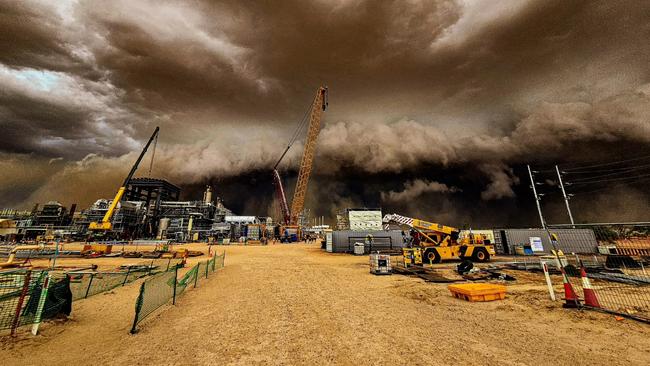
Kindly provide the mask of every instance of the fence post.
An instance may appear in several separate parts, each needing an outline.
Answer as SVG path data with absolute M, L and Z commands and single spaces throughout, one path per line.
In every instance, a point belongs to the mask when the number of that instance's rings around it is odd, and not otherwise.
M 176 295 L 177 280 L 178 270 L 178 265 L 176 265 L 175 268 L 174 284 L 173 293 L 173 300 L 172 304 L 175 305 Z
M 34 323 L 31 332 L 34 336 L 38 334 L 38 330 L 42 319 L 42 315 L 44 310 L 44 307 L 48 294 L 50 279 L 49 272 L 43 280 L 41 292 L 35 316 Z
M 541 261 L 541 264 L 544 274 L 547 285 L 549 291 L 550 297 L 552 301 L 556 301 L 556 299 L 554 291 L 549 273 L 547 264 L 545 261 Z
M 23 303 L 29 289 L 30 282 L 31 276 L 31 270 L 28 270 L 25 274 L 23 286 L 17 305 L 11 329 L 11 336 L 15 338 L 17 328 L 19 325 L 19 321 L 21 313 Z
M 84 298 L 87 298 L 93 281 L 94 275 L 94 273 L 91 273 L 89 282 Z
M 210 261 L 208 261 L 210 260 L 206 261 L 206 267 L 205 274 L 205 278 L 208 278 L 209 268 L 210 266 L 209 265 Z
M 194 274 L 194 288 L 198 287 L 197 286 L 198 278 L 199 276 L 200 262 L 196 265 L 196 270 Z
M 123 286 L 125 285 L 128 279 L 129 273 L 130 275 L 131 267 L 132 266 L 129 266 L 125 277 L 123 282 L 122 285 Z
M 144 298 L 145 288 L 145 283 L 144 281 L 141 285 L 139 295 L 136 301 L 135 315 L 131 331 L 129 332 L 134 335 L 137 331 L 137 329 L 136 329 L 139 319 L 139 314 L 142 308 L 142 306 Z

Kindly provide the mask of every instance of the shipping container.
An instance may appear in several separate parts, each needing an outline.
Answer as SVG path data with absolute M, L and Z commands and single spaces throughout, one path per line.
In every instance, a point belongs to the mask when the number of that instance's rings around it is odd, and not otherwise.
M 553 248 L 551 244 L 546 231 L 540 228 L 533 228 L 531 229 L 494 229 L 495 247 L 497 254 L 501 254 L 514 255 L 516 247 L 520 245 L 530 245 L 534 242 L 542 242 L 536 253 L 550 253 Z M 551 229 L 550 232 L 556 234 L 558 238 L 557 247 L 565 253 L 598 253 L 598 243 L 592 229 Z
M 332 231 L 332 244 L 331 251 L 335 253 L 354 253 L 354 244 L 358 242 L 365 244 L 365 254 L 377 251 L 389 251 L 400 250 L 404 245 L 404 238 L 401 230 L 375 231 L 358 231 L 347 230 L 343 231 Z M 372 243 L 366 244 L 365 242 L 367 234 L 372 236 Z

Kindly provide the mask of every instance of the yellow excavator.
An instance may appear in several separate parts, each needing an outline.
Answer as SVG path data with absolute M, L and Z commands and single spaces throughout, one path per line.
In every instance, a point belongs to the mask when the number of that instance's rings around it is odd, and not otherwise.
M 496 253 L 493 246 L 488 239 L 481 235 L 470 234 L 460 239 L 460 230 L 456 228 L 396 214 L 387 214 L 382 220 L 384 224 L 395 224 L 410 229 L 412 241 L 410 247 L 403 248 L 405 264 L 413 264 L 417 265 L 439 263 L 444 260 L 454 259 L 469 260 L 477 262 L 485 262 L 490 260 Z
M 146 152 L 153 140 L 158 138 L 159 128 L 157 126 L 154 132 L 141 152 L 138 158 L 132 167 L 128 175 L 121 186 L 118 190 L 102 220 L 99 222 L 92 222 L 88 225 L 90 231 L 97 234 L 111 231 L 113 227 L 111 221 L 116 208 L 121 200 L 128 185 Z

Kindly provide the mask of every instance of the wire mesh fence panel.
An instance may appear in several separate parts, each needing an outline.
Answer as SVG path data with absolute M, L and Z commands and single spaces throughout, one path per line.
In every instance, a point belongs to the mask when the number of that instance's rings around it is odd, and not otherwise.
M 111 290 L 119 286 L 122 286 L 148 275 L 152 273 L 146 268 L 138 268 L 135 270 L 131 270 L 115 272 L 69 272 L 68 275 L 70 279 L 70 286 L 73 296 L 73 300 L 78 300 Z
M 177 281 L 176 290 L 176 295 L 178 296 L 182 294 L 186 290 L 188 286 L 190 286 L 194 284 L 195 277 L 198 271 L 198 265 L 195 265 L 195 266 L 185 273 L 182 278 L 181 278 Z
M 20 302 L 25 300 L 24 294 L 26 286 L 29 288 L 29 282 L 25 282 L 26 280 L 31 281 L 31 273 L 29 275 L 30 278 L 27 278 L 27 271 L 16 271 L 6 274 L 0 275 L 0 329 L 9 329 L 13 327 L 18 315 L 19 317 L 23 306 Z
M 198 267 L 196 277 L 197 281 L 194 282 L 196 283 L 204 279 L 207 277 L 207 271 L 206 273 L 208 261 L 204 261 L 206 262 L 201 262 L 197 265 Z
M 91 274 L 79 273 L 69 273 L 70 283 L 70 288 L 72 295 L 73 301 L 85 298 L 91 279 Z
M 217 269 L 223 268 L 225 263 L 225 252 L 220 255 L 216 256 L 215 267 Z
M 35 317 L 35 309 L 28 305 L 31 303 L 37 303 L 41 294 L 41 285 L 45 276 L 47 276 L 46 272 L 37 273 L 32 271 L 31 276 L 29 276 L 29 286 L 26 286 L 26 295 L 22 303 L 22 307 L 17 325 L 20 326 L 34 323 L 33 322 Z M 25 278 L 26 282 L 27 278 Z
M 600 309 L 635 318 L 650 321 L 650 275 L 647 269 L 648 260 L 641 257 L 615 255 L 599 256 L 586 256 L 580 255 L 568 260 L 569 275 L 572 283 L 578 291 L 582 306 Z
M 149 270 L 138 270 L 136 271 L 127 271 L 123 285 L 127 284 L 136 280 L 153 274 L 155 272 L 153 272 Z
M 142 283 L 140 293 L 136 305 L 136 313 L 132 331 L 135 332 L 137 324 L 160 307 L 164 305 L 173 299 L 176 280 L 176 271 L 166 271 L 149 278 Z
M 144 260 L 137 263 L 137 266 L 145 267 L 153 273 L 162 272 L 175 269 L 173 268 L 182 262 L 182 259 L 178 258 L 158 258 L 156 259 Z
M 70 315 L 72 308 L 72 295 L 69 286 L 70 284 L 68 276 L 58 276 L 44 272 L 35 283 L 28 300 L 25 304 L 22 312 L 21 325 L 26 325 L 35 323 L 39 323 L 44 319 L 51 318 L 60 314 Z
M 173 265 L 168 272 L 159 273 L 149 278 L 142 283 L 139 295 L 136 301 L 134 322 L 132 326 L 131 333 L 135 333 L 138 325 L 144 318 L 160 307 L 172 300 L 174 301 L 185 292 L 189 288 L 197 287 L 198 282 L 210 277 L 210 276 L 219 266 L 223 267 L 225 253 L 220 256 L 215 255 L 211 259 L 197 263 L 179 278 L 178 270 L 181 265 Z
M 122 285 L 125 280 L 126 273 L 122 274 L 113 274 L 103 273 L 99 272 L 99 273 L 92 275 L 92 282 L 89 286 L 87 292 L 86 297 L 88 297 L 101 293 L 108 291 Z
M 215 268 L 216 257 L 216 253 L 208 262 L 208 271 L 213 272 L 214 272 Z
M 41 287 L 44 280 L 47 275 L 46 271 L 19 270 L 6 273 L 0 274 L 0 329 L 12 329 L 12 332 L 19 327 L 25 325 L 32 324 L 36 316 L 37 304 L 41 295 Z
M 645 321 L 650 321 L 650 231 L 646 226 L 622 225 L 601 225 L 592 227 L 600 245 L 590 253 L 585 252 L 579 254 L 567 253 L 561 258 L 564 262 L 567 275 L 579 298 L 579 305 L 615 313 Z

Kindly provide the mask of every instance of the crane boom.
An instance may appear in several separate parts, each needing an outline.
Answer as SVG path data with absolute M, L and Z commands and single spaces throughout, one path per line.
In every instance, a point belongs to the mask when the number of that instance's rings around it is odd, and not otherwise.
M 141 161 L 150 145 L 159 132 L 159 126 L 155 130 L 141 152 L 138 158 L 132 167 L 129 173 L 122 184 L 103 218 L 101 222 L 91 222 L 89 226 L 89 230 L 98 230 L 107 231 L 112 229 L 111 219 L 118 204 L 121 200 L 126 188 L 136 171 Z
M 278 171 L 275 168 L 273 171 L 276 194 L 280 207 L 281 214 L 282 218 L 284 224 L 289 224 L 290 218 L 290 214 L 285 194 L 281 179 Z
M 408 217 L 396 214 L 386 214 L 382 220 L 385 225 L 393 223 L 413 229 L 425 237 L 431 242 L 437 244 L 443 241 L 452 240 L 456 240 L 458 236 L 459 230 L 456 228 L 444 225 L 438 223 L 434 223 L 415 218 Z M 442 239 L 434 239 L 430 233 L 435 233 L 441 235 Z
M 386 214 L 382 220 L 383 224 L 394 223 L 401 225 L 407 226 L 414 229 L 432 231 L 445 234 L 450 235 L 455 232 L 460 231 L 456 228 L 444 225 L 437 223 L 428 222 L 420 219 L 412 218 L 396 214 Z
M 328 107 L 328 88 L 321 86 L 317 91 L 314 101 L 311 107 L 309 126 L 300 166 L 297 183 L 294 192 L 290 214 L 290 220 L 291 224 L 298 224 L 298 219 L 304 208 L 304 203 L 307 187 L 312 169 L 317 137 L 320 131 L 321 120 L 322 112 Z

